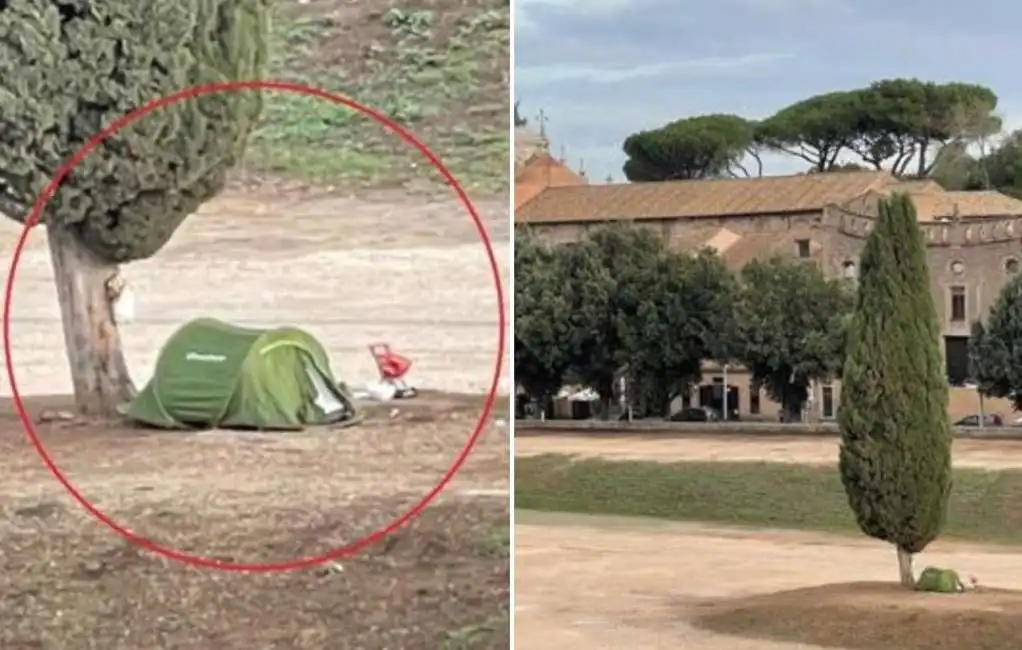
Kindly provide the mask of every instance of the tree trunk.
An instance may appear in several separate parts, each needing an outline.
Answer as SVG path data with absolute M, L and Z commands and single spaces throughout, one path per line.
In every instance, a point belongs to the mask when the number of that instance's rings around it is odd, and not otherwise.
M 117 274 L 117 266 L 101 260 L 84 247 L 69 231 L 60 228 L 46 229 L 60 307 L 65 342 L 71 373 L 77 410 L 82 415 L 93 417 L 114 417 L 118 406 L 132 398 L 135 392 L 126 364 L 106 282 Z
M 897 552 L 900 581 L 901 586 L 911 589 L 915 588 L 915 581 L 913 571 L 913 558 L 912 554 L 898 547 Z

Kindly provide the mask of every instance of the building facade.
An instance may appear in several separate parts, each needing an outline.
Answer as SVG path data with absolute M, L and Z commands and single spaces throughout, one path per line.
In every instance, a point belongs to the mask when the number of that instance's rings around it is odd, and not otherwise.
M 572 170 L 565 162 L 552 156 L 549 151 L 549 143 L 544 134 L 534 134 L 525 127 L 517 127 L 515 134 L 515 176 L 514 199 L 516 210 L 548 188 L 585 185 L 589 182 L 583 173 Z
M 818 263 L 828 276 L 855 279 L 859 254 L 874 224 L 880 200 L 898 191 L 912 196 L 927 245 L 932 292 L 942 330 L 948 377 L 952 385 L 951 414 L 954 419 L 983 410 L 1010 416 L 1011 408 L 1007 400 L 989 400 L 981 407 L 977 391 L 963 386 L 968 373 L 967 346 L 971 322 L 985 316 L 1006 280 L 1022 268 L 1022 202 L 997 192 L 948 192 L 932 181 L 903 182 L 884 172 L 839 172 L 793 176 L 546 188 L 516 209 L 516 224 L 526 224 L 553 241 L 574 241 L 595 224 L 624 220 L 660 233 L 671 246 L 683 249 L 713 248 L 736 270 L 753 259 L 781 255 Z M 704 383 L 682 401 L 722 409 L 726 376 L 729 409 L 742 418 L 777 418 L 781 408 L 750 384 L 748 375 L 739 368 L 724 370 L 709 366 L 704 374 Z M 840 395 L 840 382 L 814 387 L 810 407 L 810 417 L 833 418 Z

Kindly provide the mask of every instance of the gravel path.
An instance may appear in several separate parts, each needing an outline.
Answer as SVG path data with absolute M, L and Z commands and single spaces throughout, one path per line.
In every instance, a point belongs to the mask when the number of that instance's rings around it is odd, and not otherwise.
M 519 456 L 550 454 L 561 454 L 622 460 L 649 460 L 661 462 L 691 461 L 764 462 L 828 465 L 837 463 L 839 439 L 834 437 L 816 439 L 803 437 L 782 438 L 733 435 L 705 436 L 660 440 L 630 436 L 611 437 L 603 436 L 591 437 L 552 435 L 522 437 L 515 440 L 515 453 Z M 979 440 L 959 439 L 954 442 L 954 465 L 965 468 L 1002 469 L 1022 468 L 1022 441 L 1010 440 Z

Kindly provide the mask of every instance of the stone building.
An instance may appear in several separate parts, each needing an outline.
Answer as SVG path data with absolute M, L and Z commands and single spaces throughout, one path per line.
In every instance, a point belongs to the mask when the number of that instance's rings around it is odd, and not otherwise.
M 927 244 L 933 295 L 943 333 L 946 364 L 952 388 L 951 413 L 954 419 L 981 409 L 976 391 L 964 386 L 967 370 L 967 343 L 971 321 L 984 317 L 1006 279 L 1022 267 L 1022 202 L 997 192 L 948 192 L 932 181 L 903 182 L 884 172 L 837 172 L 833 173 L 756 178 L 548 187 L 516 209 L 515 224 L 527 224 L 554 241 L 573 241 L 594 224 L 623 220 L 658 231 L 670 245 L 683 249 L 714 248 L 731 267 L 738 268 L 753 259 L 778 255 L 818 262 L 829 276 L 855 278 L 860 251 L 877 215 L 878 201 L 896 191 L 911 194 Z M 707 367 L 703 384 L 682 402 L 722 408 L 726 373 L 729 409 L 741 417 L 777 418 L 780 407 L 751 385 L 743 370 Z M 815 416 L 834 418 L 840 390 L 839 382 L 814 387 L 811 403 Z M 985 411 L 1011 416 L 1011 406 L 1004 400 L 986 400 Z
M 535 134 L 526 127 L 515 127 L 515 178 L 514 197 L 516 210 L 546 189 L 552 187 L 574 186 L 585 185 L 588 181 L 583 173 L 576 172 L 568 167 L 564 161 L 553 157 L 549 151 L 549 142 L 543 133 Z

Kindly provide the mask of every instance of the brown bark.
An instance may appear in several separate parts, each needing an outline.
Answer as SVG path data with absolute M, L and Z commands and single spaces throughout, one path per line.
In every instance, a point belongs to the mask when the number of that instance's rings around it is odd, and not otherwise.
M 117 265 L 108 263 L 94 255 L 77 240 L 72 233 L 60 228 L 46 229 L 60 307 L 65 342 L 72 378 L 77 409 L 80 414 L 89 417 L 116 417 L 117 407 L 132 398 L 135 392 L 124 357 L 120 338 L 107 288 L 107 281 L 117 274 Z
M 912 554 L 898 547 L 897 553 L 899 568 L 899 576 L 901 586 L 911 589 L 915 588 L 915 581 L 913 571 L 913 558 Z

